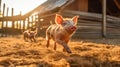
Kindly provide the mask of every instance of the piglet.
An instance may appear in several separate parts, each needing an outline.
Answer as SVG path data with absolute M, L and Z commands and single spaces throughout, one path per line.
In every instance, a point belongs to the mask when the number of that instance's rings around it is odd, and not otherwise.
M 29 35 L 30 31 L 31 30 L 27 30 L 23 32 L 23 36 L 25 41 L 28 41 L 29 37 L 30 33 Z
M 29 41 L 34 42 L 32 41 L 36 42 L 35 35 L 36 37 L 37 31 L 37 27 L 35 31 L 32 31 L 29 29 L 23 32 L 23 36 L 25 41 L 31 40 Z
M 47 46 L 46 44 L 47 48 L 49 47 L 50 39 L 53 39 L 54 41 L 54 50 L 56 50 L 56 43 L 57 43 L 63 46 L 64 47 L 63 51 L 68 51 L 66 52 L 71 53 L 71 51 L 69 47 L 68 48 L 68 43 L 72 36 L 75 32 L 77 28 L 76 27 L 78 19 L 78 16 L 74 16 L 73 18 L 63 18 L 61 15 L 57 14 L 56 13 L 55 22 L 57 24 L 52 24 L 47 28 L 46 32 L 46 36 Z

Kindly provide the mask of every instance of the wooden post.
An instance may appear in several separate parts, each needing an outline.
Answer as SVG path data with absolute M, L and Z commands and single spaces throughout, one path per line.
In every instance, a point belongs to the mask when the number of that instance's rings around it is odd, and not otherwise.
M 8 16 L 8 14 L 9 8 L 7 6 L 7 11 L 6 16 Z
M 12 8 L 11 16 L 13 17 L 14 13 L 14 8 Z M 14 29 L 14 21 L 12 21 L 12 29 Z
M 0 18 L 2 16 L 1 7 L 1 0 L 0 1 Z M 0 36 L 3 36 L 1 34 L 1 30 L 0 32 Z M 0 21 L 1 24 L 3 22 L 1 21 Z
M 2 35 L 0 36 L 5 36 L 3 35 L 5 31 L 4 28 L 4 21 L 2 21 Z M 4 19 L 5 9 L 5 2 L 3 5 L 3 15 L 2 15 Z
M 106 15 L 106 0 L 101 1 L 103 2 L 103 18 L 102 31 L 102 36 L 105 37 L 106 37 L 106 18 L 107 20 Z
M 3 5 L 3 16 L 4 18 L 5 10 L 5 2 Z
M 25 20 L 23 20 L 23 32 L 25 29 Z
M 38 14 L 36 14 L 35 17 L 35 25 L 37 28 L 38 18 Z
M 40 36 L 40 15 L 38 13 L 38 19 L 37 26 L 36 24 L 37 29 L 38 33 L 37 31 L 37 36 Z
M 14 8 L 12 8 L 12 11 L 11 16 L 15 15 L 14 14 Z M 14 21 L 12 21 L 12 27 L 14 30 Z
M 5 36 L 9 35 L 8 34 L 8 28 L 7 30 L 8 26 L 7 28 L 8 24 L 8 21 L 6 21 L 6 23 L 5 28 L 6 26 L 5 31 Z M 8 18 L 8 13 L 9 9 L 7 6 L 7 10 L 6 15 Z
M 22 29 L 21 24 L 21 19 L 20 21 L 20 25 L 19 23 L 20 29 L 21 30 Z M 20 17 L 22 13 L 20 10 Z
M 8 17 L 9 8 L 7 6 L 7 11 L 6 16 Z M 8 21 L 6 21 L 6 28 L 8 24 Z
M 7 6 L 7 10 L 6 15 L 8 17 L 9 8 Z M 6 23 L 6 27 L 7 29 L 8 22 L 7 20 Z
M 0 0 L 0 17 L 2 17 L 1 5 L 2 1 Z
M 1 0 L 0 1 L 0 18 L 2 16 L 1 7 Z M 1 30 L 0 32 L 0 36 L 3 36 L 1 34 Z M 1 20 L 0 23 L 2 22 Z
M 15 33 L 14 30 L 15 32 L 14 25 L 14 20 L 12 20 L 12 32 L 11 30 L 12 37 Z M 14 13 L 14 8 L 12 8 L 11 16 L 13 17 Z
M 30 21 L 29 16 L 27 22 L 28 22 L 27 27 L 28 30 L 29 28 Z
M 19 19 L 16 23 L 16 24 L 17 30 L 19 25 L 18 24 Z
M 0 0 L 0 15 L 1 13 L 1 5 L 2 1 Z
M 14 14 L 14 8 L 12 8 L 12 11 L 11 16 L 15 15 Z
M 17 29 L 19 29 L 19 22 L 18 24 L 19 20 L 18 19 L 16 26 L 17 24 Z
M 5 7 L 5 2 L 3 5 L 3 15 L 2 15 L 4 19 Z M 2 21 L 2 28 L 3 30 L 4 22 L 4 21 Z
M 31 28 L 32 30 L 33 26 L 33 18 L 35 17 L 31 16 L 32 17 Z

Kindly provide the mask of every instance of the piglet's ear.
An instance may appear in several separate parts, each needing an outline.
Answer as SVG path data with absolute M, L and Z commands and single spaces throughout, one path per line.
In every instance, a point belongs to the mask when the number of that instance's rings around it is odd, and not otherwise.
M 76 25 L 78 21 L 79 16 L 74 16 L 72 19 L 75 24 Z
M 56 14 L 55 20 L 56 24 L 62 24 L 63 22 L 63 17 L 60 15 Z

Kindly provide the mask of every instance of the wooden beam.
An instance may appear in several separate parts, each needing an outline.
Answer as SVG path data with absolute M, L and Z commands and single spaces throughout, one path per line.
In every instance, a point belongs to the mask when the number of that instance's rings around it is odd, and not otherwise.
M 25 20 L 23 20 L 23 31 L 25 31 Z
M 2 15 L 4 19 L 5 7 L 5 2 L 3 5 L 3 15 Z M 2 29 L 4 26 L 4 21 L 2 21 Z
M 16 15 L 17 16 L 13 16 L 3 17 L 5 18 L 1 17 L 0 16 L 0 21 L 13 21 L 20 20 L 24 20 L 26 18 L 24 16 Z
M 6 17 L 7 15 L 8 17 L 9 8 L 7 7 Z M 8 24 L 8 21 L 6 21 L 6 28 Z
M 120 9 L 120 1 L 118 0 L 113 0 L 118 8 Z
M 30 20 L 29 17 L 28 18 L 27 23 L 28 21 L 27 28 L 28 30 L 29 28 L 30 21 L 28 20 Z
M 5 2 L 3 5 L 3 16 L 4 18 L 5 10 Z
M 106 12 L 106 1 L 108 0 L 103 0 L 103 18 L 102 31 L 102 36 L 105 37 L 106 37 L 106 21 L 107 23 L 106 19 L 107 19 L 106 15 L 107 17 Z
M 12 11 L 11 16 L 15 15 L 14 14 L 14 8 L 12 8 Z
M 0 14 L 1 12 L 1 6 L 2 0 L 0 0 Z
M 7 7 L 6 17 L 7 15 L 8 17 L 9 8 Z
M 14 13 L 14 8 L 12 8 L 11 16 L 13 17 Z M 14 29 L 14 21 L 12 21 L 12 29 Z

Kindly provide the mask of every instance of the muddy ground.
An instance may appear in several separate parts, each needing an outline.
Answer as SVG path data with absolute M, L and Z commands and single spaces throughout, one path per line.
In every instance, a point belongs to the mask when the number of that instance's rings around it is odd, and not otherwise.
M 51 39 L 51 44 L 49 48 L 46 48 L 46 43 L 45 38 L 39 37 L 37 37 L 37 41 L 36 43 L 32 42 L 25 42 L 21 36 L 16 36 L 18 37 L 1 37 L 0 40 L 0 67 L 120 67 L 120 39 L 73 39 L 69 42 L 69 46 L 72 51 L 72 53 L 70 54 L 67 53 L 62 51 L 63 47 L 61 45 L 57 45 L 57 49 L 55 52 L 53 49 L 53 42 Z

